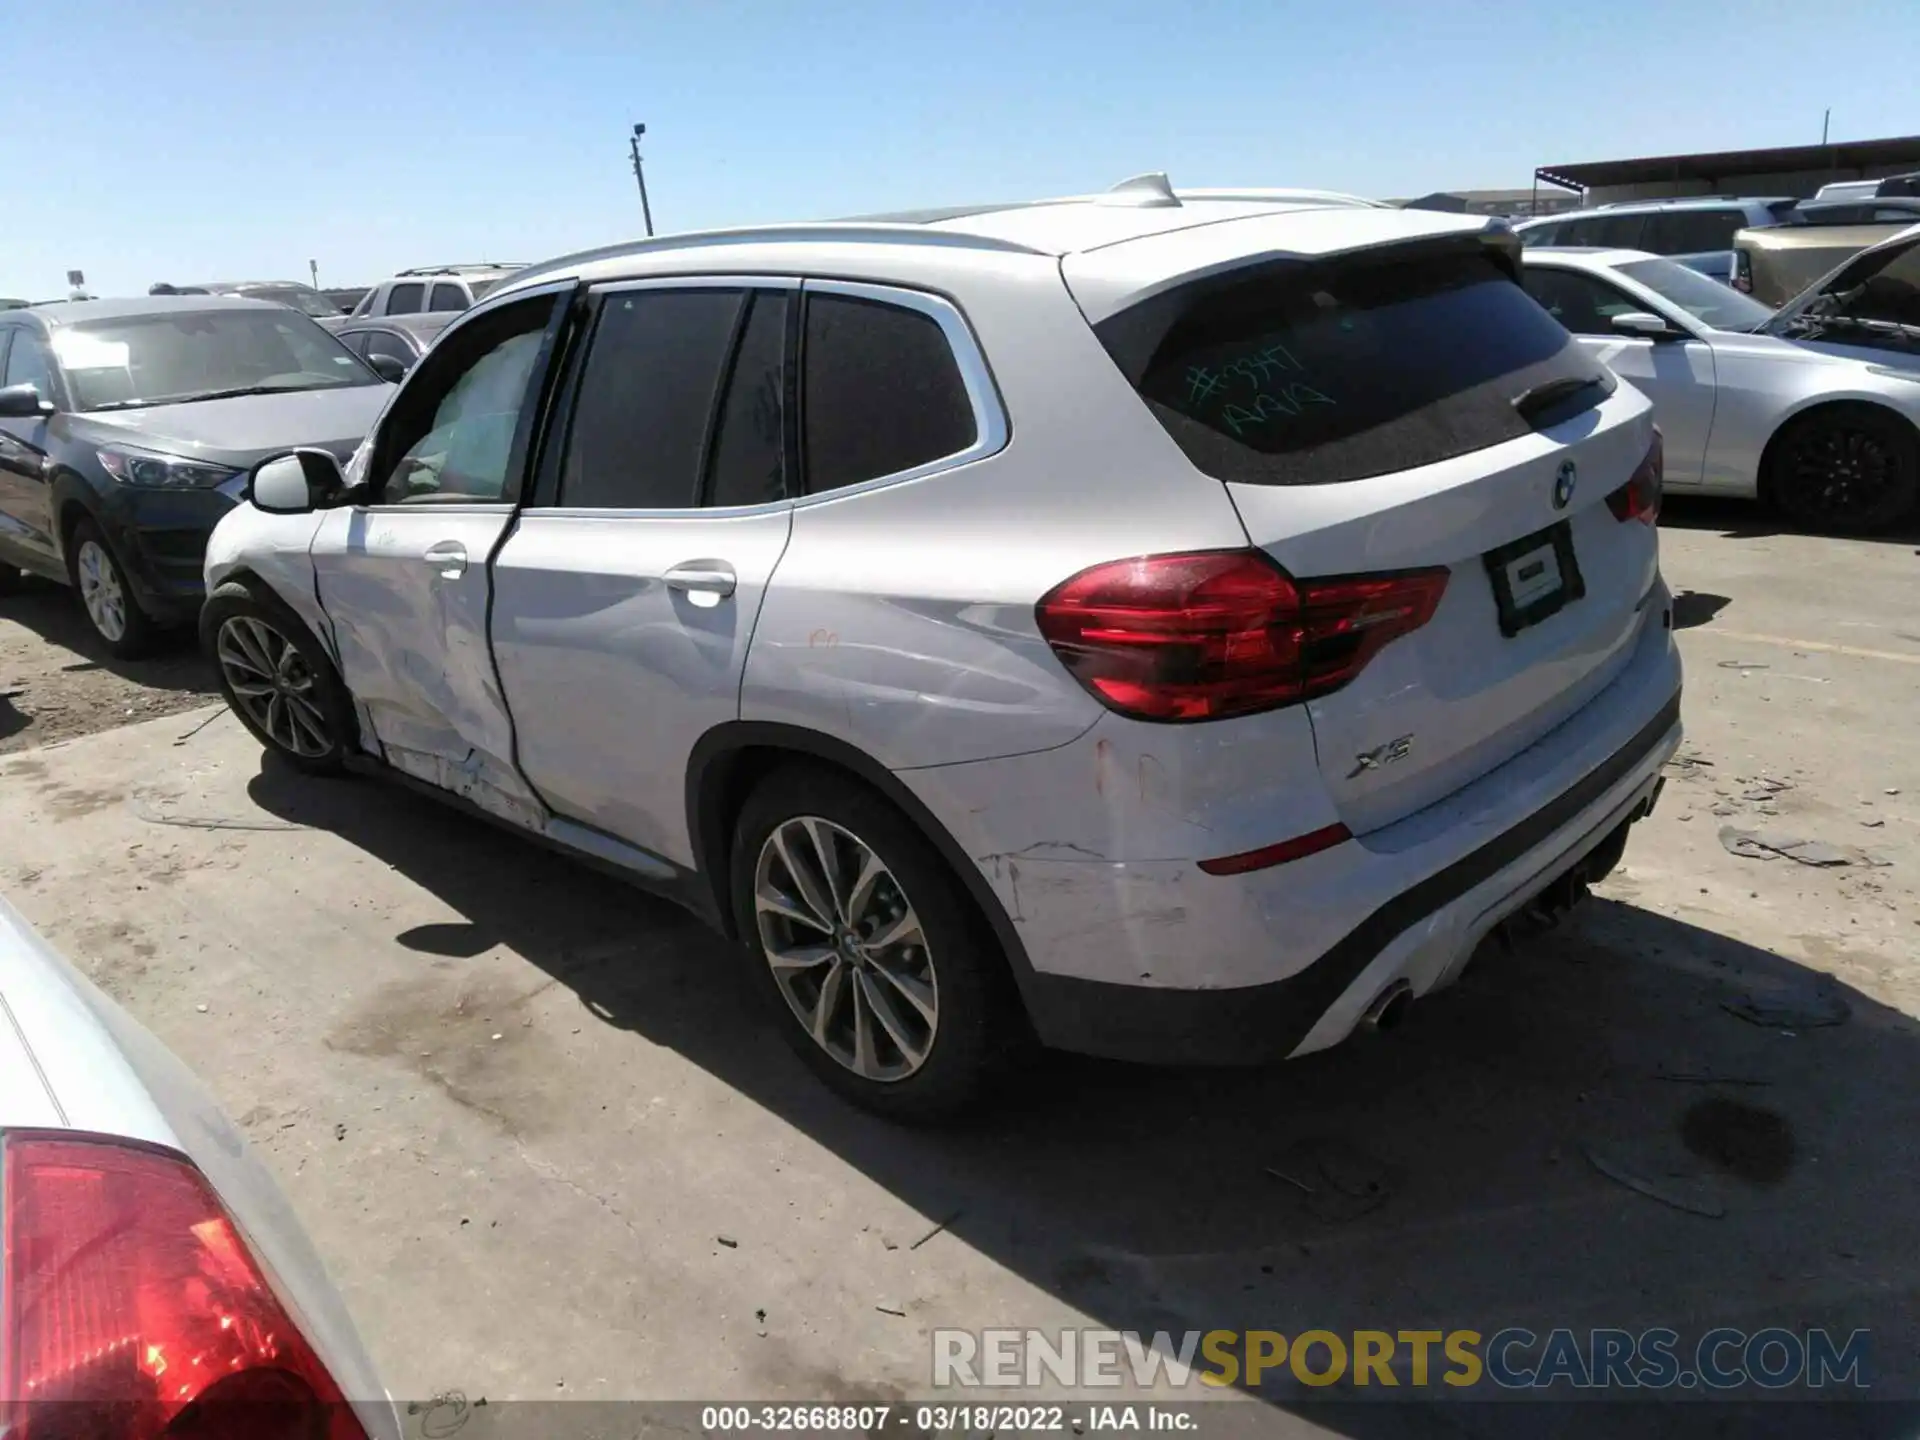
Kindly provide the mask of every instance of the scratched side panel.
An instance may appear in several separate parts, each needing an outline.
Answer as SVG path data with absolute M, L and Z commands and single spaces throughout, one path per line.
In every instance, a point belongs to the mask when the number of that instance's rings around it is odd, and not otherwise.
M 1023 262 L 984 276 L 959 273 L 941 278 L 981 343 L 1009 423 L 1010 440 L 998 453 L 957 469 L 864 491 L 810 498 L 795 506 L 791 541 L 764 604 L 746 669 L 741 717 L 797 724 L 850 742 L 891 769 L 1049 749 L 1075 739 L 1106 712 L 1072 680 L 1038 633 L 1033 606 L 1054 585 L 1094 563 L 1156 551 L 1244 546 L 1247 538 L 1222 484 L 1194 470 L 1124 381 L 1062 285 L 1056 264 L 1019 256 Z

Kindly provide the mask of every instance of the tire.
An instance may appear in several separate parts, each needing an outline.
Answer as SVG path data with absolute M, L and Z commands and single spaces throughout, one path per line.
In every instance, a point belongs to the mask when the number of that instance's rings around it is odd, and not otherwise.
M 917 828 L 887 801 L 851 777 L 824 767 L 797 765 L 772 772 L 748 797 L 736 825 L 730 861 L 730 897 L 735 923 L 777 1025 L 803 1061 L 832 1089 L 872 1113 L 907 1123 L 931 1123 L 955 1118 L 981 1102 L 1016 1069 L 1033 1044 L 1004 956 L 948 866 Z M 869 934 L 917 921 L 901 940 L 869 949 L 854 938 L 838 949 L 834 929 L 786 917 L 822 908 L 818 855 L 828 845 L 844 877 L 838 893 L 856 906 L 852 920 Z M 773 953 L 811 947 L 823 957 L 810 965 L 775 967 Z M 876 859 L 883 872 L 860 897 L 853 882 L 863 869 L 862 851 Z M 819 1017 L 829 984 L 836 987 L 825 1008 L 822 1042 L 803 1016 Z M 806 882 L 796 882 L 787 857 L 809 870 Z M 787 912 L 767 908 L 769 895 Z
M 25 587 L 26 581 L 24 571 L 19 567 L 0 560 L 0 596 L 6 596 L 18 593 Z
M 1920 436 L 1901 418 L 1869 404 L 1828 405 L 1788 424 L 1769 447 L 1763 493 L 1794 526 L 1813 531 L 1846 534 L 1871 534 L 1890 528 L 1911 513 L 1920 494 Z
M 340 774 L 357 741 L 357 724 L 352 700 L 324 648 L 301 619 L 271 592 L 234 580 L 218 585 L 204 604 L 199 625 L 202 647 L 214 664 L 223 697 L 248 730 L 271 752 L 303 772 L 320 775 Z
M 69 577 L 96 638 L 115 657 L 124 660 L 138 659 L 152 648 L 160 627 L 139 607 L 122 564 L 93 520 L 82 518 L 74 527 L 68 545 Z

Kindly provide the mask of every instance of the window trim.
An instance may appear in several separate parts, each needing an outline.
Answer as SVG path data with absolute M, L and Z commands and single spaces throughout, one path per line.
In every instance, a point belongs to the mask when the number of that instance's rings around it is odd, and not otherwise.
M 794 358 L 794 376 L 800 391 L 796 417 L 802 439 L 794 476 L 802 488 L 790 501 L 798 507 L 835 501 L 887 486 L 919 480 L 983 460 L 1005 449 L 1011 438 L 1011 428 L 996 383 L 977 338 L 960 308 L 945 296 L 897 285 L 810 277 L 802 284 L 801 344 Z M 805 490 L 807 472 L 804 442 L 806 412 L 804 335 L 805 331 L 804 297 L 817 293 L 843 296 L 915 311 L 932 318 L 941 328 L 957 366 L 975 420 L 976 434 L 973 443 L 964 449 L 908 469 L 819 492 Z
M 369 497 L 352 506 L 357 510 L 384 513 L 485 513 L 512 512 L 525 508 L 540 475 L 534 464 L 553 425 L 549 411 L 555 391 L 557 352 L 577 303 L 569 300 L 580 288 L 576 277 L 567 278 L 492 298 L 463 312 L 439 333 L 435 346 L 466 325 L 479 322 L 498 309 L 545 297 L 553 304 L 529 378 L 530 406 L 524 403 L 509 453 L 507 485 L 500 500 L 473 499 L 432 505 L 398 502 L 385 503 L 371 498 L 373 462 L 379 457 L 384 431 L 392 419 L 408 385 L 419 375 L 419 362 L 411 369 L 370 429 L 366 438 Z
M 743 506 L 624 507 L 569 506 L 559 503 L 559 470 L 577 406 L 579 378 L 591 356 L 593 322 L 609 296 L 649 290 L 784 290 L 790 295 L 788 363 L 790 380 L 797 361 L 791 345 L 792 316 L 799 311 L 803 279 L 797 276 L 697 274 L 613 280 L 592 284 L 584 290 L 584 323 L 555 392 L 556 399 L 542 441 L 530 491 L 522 506 L 523 513 L 547 517 L 593 519 L 700 519 L 769 514 L 794 506 L 797 497 L 790 495 L 778 500 Z M 785 467 L 790 485 L 795 475 L 794 457 L 788 455 Z M 729 379 L 735 349 L 729 348 L 723 381 Z M 718 404 L 708 418 L 710 430 L 717 420 Z M 705 489 L 705 452 L 700 493 Z M 739 335 L 737 327 L 731 345 L 737 347 Z

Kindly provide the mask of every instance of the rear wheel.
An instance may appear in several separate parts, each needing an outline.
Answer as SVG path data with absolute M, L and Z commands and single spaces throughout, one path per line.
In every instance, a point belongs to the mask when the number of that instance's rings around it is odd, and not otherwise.
M 747 800 L 736 829 L 731 866 L 732 901 L 738 933 L 753 955 L 759 983 L 789 1044 L 826 1084 L 864 1108 L 895 1119 L 926 1122 L 952 1117 L 978 1102 L 1027 1048 L 1027 1031 L 1003 956 L 944 861 L 914 826 L 885 800 L 850 778 L 825 768 L 794 767 L 771 774 Z
M 208 598 L 199 623 L 203 645 L 216 663 L 221 691 L 234 712 L 261 743 L 295 767 L 313 773 L 335 773 L 343 769 L 356 733 L 352 702 L 328 656 L 304 623 L 278 599 L 232 580 L 217 587 Z
M 1883 530 L 1909 515 L 1920 492 L 1920 442 L 1912 428 L 1896 415 L 1868 405 L 1829 406 L 1791 423 L 1769 447 L 1766 495 L 1793 524 L 1810 530 L 1862 534 Z
M 83 519 L 74 527 L 69 544 L 71 580 L 96 636 L 115 657 L 134 660 L 150 649 L 159 628 L 140 608 L 121 564 L 93 520 Z

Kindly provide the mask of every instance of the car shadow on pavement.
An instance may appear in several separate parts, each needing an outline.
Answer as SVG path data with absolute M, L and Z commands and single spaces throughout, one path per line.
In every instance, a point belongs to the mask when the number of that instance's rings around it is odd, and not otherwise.
M 218 684 L 212 668 L 200 653 L 190 627 L 161 631 L 148 657 L 130 661 L 115 658 L 96 635 L 73 589 L 42 580 L 31 580 L 21 590 L 0 602 L 0 615 L 31 632 L 46 644 L 74 654 L 76 659 L 60 668 L 70 671 L 104 670 L 136 684 L 160 690 L 214 693 Z
M 313 782 L 267 760 L 248 792 L 275 817 L 332 831 L 421 885 L 463 918 L 396 937 L 423 955 L 470 955 L 500 943 L 575 991 L 588 1013 L 673 1050 L 834 1152 L 929 1219 L 924 1244 L 964 1243 L 1106 1326 L 1135 1330 L 1456 1331 L 1673 1328 L 1683 1362 L 1710 1328 L 1869 1331 L 1868 1392 L 1841 1387 L 1847 1405 L 1699 1403 L 1697 1389 L 1623 1409 L 1621 1391 L 1503 1394 L 1483 1380 L 1470 1401 L 1435 1378 L 1425 1390 L 1339 1387 L 1337 1403 L 1287 1377 L 1258 1394 L 1333 1431 L 1358 1437 L 1449 1435 L 1911 1434 L 1916 1425 L 1915 1280 L 1919 1274 L 1920 1026 L 1902 1014 L 1789 959 L 1622 901 L 1590 900 L 1563 928 L 1508 949 L 1488 945 L 1454 988 L 1418 1001 L 1399 1030 L 1266 1070 L 1172 1071 L 1046 1056 L 988 1117 L 948 1131 L 907 1131 L 852 1110 L 814 1081 L 773 1032 L 734 950 L 690 916 L 560 856 L 391 786 Z
M 1754 501 L 1708 496 L 1679 494 L 1669 491 L 1663 498 L 1659 524 L 1664 528 L 1716 532 L 1724 539 L 1759 539 L 1804 532 L 1784 520 L 1770 507 Z M 1920 546 L 1920 513 L 1883 533 L 1843 538 L 1898 545 Z

